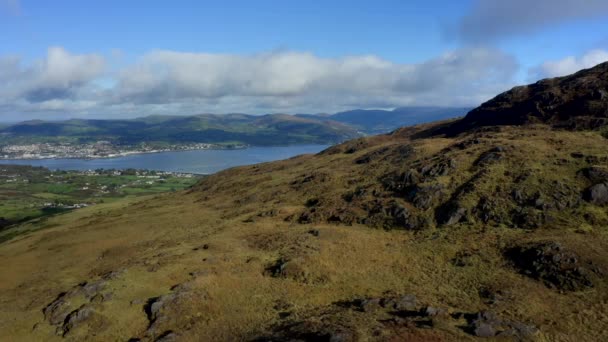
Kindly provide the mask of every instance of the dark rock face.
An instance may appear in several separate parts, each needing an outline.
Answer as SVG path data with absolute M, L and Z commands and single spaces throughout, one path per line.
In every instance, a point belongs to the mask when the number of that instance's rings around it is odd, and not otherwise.
M 467 212 L 466 208 L 461 207 L 456 204 L 449 204 L 447 209 L 440 210 L 440 212 L 438 215 L 438 223 L 447 226 L 453 225 L 459 223 L 465 216 Z
M 585 191 L 584 196 L 585 200 L 591 203 L 598 205 L 604 205 L 608 204 L 608 183 L 601 183 L 592 186 Z
M 582 261 L 578 255 L 572 251 L 563 248 L 559 243 L 551 242 L 545 242 L 511 248 L 505 254 L 523 274 L 538 280 L 542 281 L 549 287 L 565 291 L 578 291 L 593 287 L 593 279 L 603 275 L 599 269 L 590 262 Z
M 588 129 L 595 129 L 608 125 L 608 61 L 590 69 L 583 70 L 569 76 L 542 80 L 530 85 L 516 87 L 499 95 L 468 113 L 465 118 L 444 129 L 442 133 L 455 134 L 483 126 L 518 125 L 544 123 L 557 127 L 575 130 Z
M 581 170 L 581 173 L 593 183 L 595 184 L 608 182 L 608 169 L 595 166 L 592 166 Z

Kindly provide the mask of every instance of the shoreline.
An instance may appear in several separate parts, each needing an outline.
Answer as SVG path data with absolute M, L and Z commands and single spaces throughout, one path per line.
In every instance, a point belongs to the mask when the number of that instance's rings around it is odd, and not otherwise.
M 71 159 L 88 160 L 111 159 L 126 157 L 134 155 L 150 154 L 172 152 L 184 152 L 188 151 L 209 150 L 241 150 L 250 148 L 252 146 L 244 145 L 240 147 L 229 147 L 223 148 L 219 147 L 215 148 L 188 148 L 184 149 L 162 150 L 142 151 L 126 152 L 118 154 L 114 154 L 106 156 L 96 156 L 94 157 L 90 156 L 86 157 L 82 156 L 67 156 L 33 157 L 28 157 L 6 158 L 3 156 L 0 157 L 0 161 L 25 161 L 50 160 Z

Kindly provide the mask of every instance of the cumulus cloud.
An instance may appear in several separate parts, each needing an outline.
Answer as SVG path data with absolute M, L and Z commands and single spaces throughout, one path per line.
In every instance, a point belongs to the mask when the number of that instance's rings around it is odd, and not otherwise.
M 0 101 L 26 101 L 32 103 L 44 102 L 50 100 L 75 98 L 80 90 L 104 72 L 105 61 L 101 56 L 93 54 L 85 55 L 74 55 L 59 47 L 50 47 L 47 52 L 47 56 L 27 67 L 23 67 L 20 58 L 15 56 L 0 57 Z
M 601 63 L 608 61 L 608 51 L 600 49 L 592 50 L 579 57 L 569 56 L 559 60 L 548 61 L 535 68 L 530 71 L 530 76 L 537 79 L 541 78 L 563 76 L 571 74 L 582 69 L 589 68 Z
M 18 57 L 0 57 L 0 111 L 39 113 L 56 113 L 64 111 L 72 115 L 95 113 L 107 116 L 115 115 L 136 116 L 151 114 L 187 114 L 205 112 L 241 112 L 254 113 L 277 112 L 329 112 L 354 108 L 385 108 L 408 105 L 475 105 L 511 86 L 519 66 L 513 57 L 499 50 L 484 48 L 471 48 L 452 51 L 418 64 L 403 64 L 391 62 L 375 56 L 353 56 L 338 58 L 322 58 L 306 52 L 277 51 L 252 55 L 236 55 L 159 51 L 147 53 L 134 63 L 104 74 L 104 59 L 97 55 L 74 55 L 61 48 L 51 48 L 45 58 L 25 68 Z
M 457 37 L 465 41 L 475 43 L 486 42 L 510 36 L 529 33 L 544 28 L 545 26 L 580 19 L 608 17 L 608 1 L 604 0 L 486 0 L 475 0 L 473 6 L 468 14 L 463 17 L 453 32 Z
M 306 103 L 325 107 L 327 103 L 356 102 L 361 106 L 393 102 L 421 102 L 428 101 L 449 104 L 458 96 L 470 96 L 469 102 L 475 103 L 474 97 L 486 93 L 482 86 L 492 88 L 502 85 L 510 80 L 517 68 L 514 58 L 494 49 L 475 48 L 450 52 L 420 64 L 399 64 L 390 62 L 374 56 L 355 56 L 340 58 L 321 58 L 308 53 L 284 51 L 247 56 L 185 53 L 166 51 L 157 51 L 144 56 L 139 63 L 122 71 L 117 86 L 112 93 L 112 100 L 117 103 L 159 104 L 191 100 L 224 101 L 228 98 L 241 100 L 254 98 L 270 107 L 274 105 L 281 107 Z

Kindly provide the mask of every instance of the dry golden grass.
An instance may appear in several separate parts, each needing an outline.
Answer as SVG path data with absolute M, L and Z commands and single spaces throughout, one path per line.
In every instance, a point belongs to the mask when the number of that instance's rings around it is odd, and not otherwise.
M 538 341 L 608 341 L 608 289 L 605 279 L 583 292 L 559 292 L 518 273 L 502 255 L 506 247 L 532 241 L 557 241 L 602 267 L 608 262 L 607 214 L 605 208 L 582 204 L 580 214 L 592 212 L 600 224 L 591 224 L 567 211 L 553 223 L 531 231 L 473 221 L 446 227 L 431 226 L 422 231 L 382 230 L 355 223 L 351 225 L 322 222 L 299 224 L 294 218 L 306 209 L 307 200 L 319 198 L 324 210 L 337 210 L 346 205 L 342 195 L 361 186 L 384 191 L 379 178 L 394 170 L 407 170 L 409 164 L 430 162 L 437 156 L 456 159 L 458 169 L 435 180 L 455 188 L 478 174 L 472 165 L 479 155 L 494 146 L 507 146 L 509 158 L 485 168 L 484 175 L 475 181 L 475 193 L 462 196 L 461 203 L 473 205 L 480 195 L 493 193 L 497 185 L 505 187 L 512 181 L 504 172 L 527 169 L 533 174 L 524 185 L 534 191 L 544 191 L 555 180 L 583 188 L 585 183 L 575 175 L 587 163 L 569 156 L 573 152 L 606 157 L 605 139 L 595 133 L 556 132 L 540 127 L 523 130 L 514 128 L 480 135 L 481 143 L 465 150 L 444 149 L 469 137 L 410 140 L 408 133 L 362 139 L 361 148 L 349 154 L 342 151 L 228 170 L 207 178 L 193 190 L 134 201 L 98 206 L 51 218 L 38 226 L 21 229 L 36 230 L 0 245 L 0 341 L 63 340 L 46 320 L 42 310 L 60 294 L 83 282 L 97 281 L 110 271 L 122 272 L 108 281 L 103 292 L 112 294 L 112 298 L 94 305 L 96 315 L 65 335 L 67 340 L 123 341 L 136 337 L 148 340 L 158 337 L 146 332 L 150 324 L 144 307 L 148 299 L 175 292 L 172 287 L 182 284 L 188 297 L 177 305 L 165 307 L 163 319 L 155 323 L 158 332 L 174 331 L 184 340 L 202 341 L 247 340 L 266 334 L 273 325 L 281 323 L 280 312 L 289 310 L 291 319 L 312 317 L 336 302 L 392 294 L 415 294 L 421 303 L 469 313 L 490 309 L 506 318 L 534 324 L 539 328 Z M 474 338 L 456 326 L 461 323 L 447 320 L 429 332 L 413 328 L 393 336 L 393 340 L 409 338 L 421 340 L 470 340 Z M 399 165 L 385 160 L 359 165 L 354 160 L 372 151 L 411 143 L 415 153 Z M 362 340 L 375 340 L 370 333 L 379 323 L 365 315 L 343 313 L 343 320 L 356 323 Z M 491 306 L 478 294 L 483 289 L 502 290 L 506 298 Z M 281 277 L 271 277 L 266 269 L 281 259 L 291 261 Z M 454 266 L 453 259 L 460 255 L 467 255 L 467 266 Z M 69 303 L 73 311 L 88 300 L 78 296 Z M 312 228 L 319 231 L 318 237 L 308 233 Z M 562 164 L 554 162 L 563 159 L 569 162 Z

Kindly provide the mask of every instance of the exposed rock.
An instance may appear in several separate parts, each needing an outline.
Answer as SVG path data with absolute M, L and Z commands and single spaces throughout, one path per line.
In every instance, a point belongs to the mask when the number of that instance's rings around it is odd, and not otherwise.
M 170 342 L 177 341 L 179 337 L 177 334 L 170 330 L 163 333 L 157 338 L 153 341 L 158 342 Z
M 74 311 L 67 316 L 63 325 L 62 330 L 63 335 L 65 335 L 78 326 L 78 325 L 87 320 L 94 314 L 93 308 L 89 305 L 85 304 L 78 309 Z
M 101 279 L 93 282 L 84 282 L 75 286 L 67 292 L 60 293 L 55 300 L 50 303 L 42 310 L 46 321 L 51 325 L 62 326 L 67 322 L 70 317 L 83 308 L 76 310 L 71 306 L 72 301 L 77 302 L 79 297 L 84 299 L 91 303 L 101 303 L 112 299 L 112 292 L 102 292 L 105 288 L 108 280 L 114 279 L 119 276 L 122 272 L 112 272 L 103 275 Z M 83 312 L 78 316 L 72 317 L 77 321 L 84 316 L 88 316 L 89 307 L 85 307 Z
M 589 202 L 598 205 L 603 205 L 608 204 L 608 183 L 601 183 L 592 186 L 586 190 L 585 189 L 584 195 L 584 199 Z
M 592 182 L 593 184 L 606 183 L 608 182 L 608 169 L 606 168 L 595 166 L 591 166 L 593 167 L 586 168 L 580 171 L 580 173 Z
M 539 228 L 544 225 L 546 221 L 546 217 L 545 213 L 541 210 L 536 209 L 529 207 L 522 208 L 518 208 L 512 213 L 513 221 L 518 227 L 526 229 L 534 229 Z
M 412 228 L 410 220 L 409 220 L 411 215 L 409 211 L 403 206 L 395 202 L 393 202 L 389 207 L 384 210 L 385 214 L 393 218 L 398 226 L 402 226 L 408 228 Z
M 543 123 L 558 127 L 572 130 L 597 129 L 607 125 L 608 99 L 604 89 L 608 89 L 608 61 L 589 69 L 583 70 L 568 76 L 542 80 L 530 85 L 516 87 L 495 97 L 468 113 L 466 117 L 445 128 L 440 129 L 438 133 L 453 135 L 485 126 L 520 125 Z
M 425 210 L 430 209 L 433 205 L 437 203 L 443 195 L 443 191 L 444 187 L 440 184 L 432 184 L 430 185 L 418 185 L 413 187 L 405 194 L 405 198 L 410 202 L 417 208 Z
M 520 340 L 524 340 L 532 338 L 537 332 L 537 328 L 532 325 L 527 325 L 520 322 L 504 320 L 499 318 L 496 314 L 490 311 L 482 311 L 474 315 L 469 315 L 469 322 L 468 331 L 475 336 L 488 338 L 489 337 L 511 337 Z
M 566 291 L 578 291 L 593 287 L 593 278 L 602 275 L 602 272 L 590 262 L 582 261 L 578 255 L 572 251 L 563 248 L 559 243 L 551 242 L 545 242 L 510 248 L 505 254 L 523 274 L 533 278 L 544 282 L 547 286 Z
M 387 153 L 390 149 L 389 147 L 383 147 L 368 153 L 356 159 L 355 158 L 355 163 L 358 164 L 366 164 L 370 163 L 370 162 L 378 159 Z
M 174 324 L 175 317 L 179 317 L 181 313 L 194 305 L 199 305 L 199 301 L 209 298 L 206 292 L 193 286 L 191 282 L 187 282 L 175 286 L 171 288 L 171 292 L 157 297 L 150 298 L 143 307 L 149 321 L 149 326 L 146 332 L 146 336 L 152 337 L 158 339 L 165 336 L 170 332 L 173 335 L 175 335 L 172 330 L 166 328 Z M 176 336 L 170 338 L 178 338 Z
M 459 223 L 465 216 L 468 209 L 455 205 L 445 211 L 445 214 L 441 215 L 440 214 L 439 223 L 448 226 L 453 225 Z
M 412 294 L 408 294 L 400 297 L 395 300 L 394 299 L 394 304 L 392 306 L 395 310 L 404 311 L 412 311 L 416 309 L 417 305 L 417 301 L 416 296 Z
M 408 189 L 412 186 L 417 184 L 421 181 L 421 177 L 417 170 L 411 169 L 397 175 L 391 175 L 385 178 L 384 183 L 385 188 L 390 191 L 403 195 L 406 194 Z
M 61 293 L 54 301 L 49 304 L 43 309 L 43 313 L 46 321 L 47 321 L 52 325 L 57 325 L 63 323 L 70 311 L 69 303 L 67 293 Z
M 484 153 L 475 161 L 474 165 L 479 166 L 484 166 L 498 161 L 504 158 L 503 152 L 505 151 L 505 148 L 501 146 L 498 146 L 491 149 Z
M 435 177 L 444 176 L 448 175 L 451 171 L 455 169 L 457 165 L 456 161 L 453 159 L 442 159 L 437 162 L 433 164 L 426 165 L 420 168 L 419 173 L 426 177 L 434 178 Z

